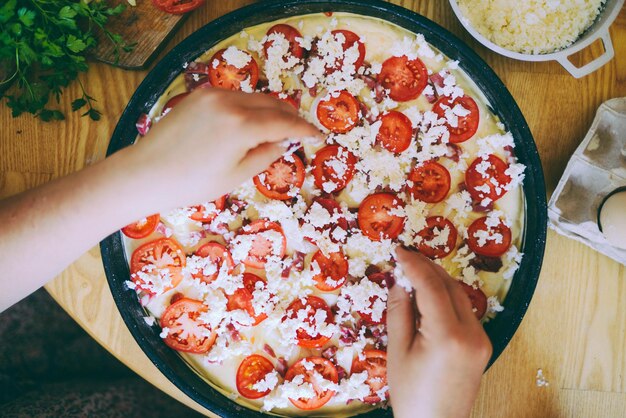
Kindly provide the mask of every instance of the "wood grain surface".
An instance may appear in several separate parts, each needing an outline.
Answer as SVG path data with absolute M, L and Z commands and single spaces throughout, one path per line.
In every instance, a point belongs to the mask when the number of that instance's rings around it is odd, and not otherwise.
M 173 36 L 177 29 L 189 15 L 174 15 L 166 13 L 154 7 L 150 0 L 139 0 L 134 8 L 129 6 L 125 0 L 110 0 L 109 3 L 113 6 L 123 3 L 127 5 L 126 10 L 117 17 L 110 19 L 107 28 L 110 32 L 121 35 L 128 44 L 136 44 L 131 52 L 120 51 L 116 56 L 114 45 L 110 42 L 102 31 L 97 31 L 98 45 L 93 52 L 93 57 L 97 60 L 123 68 L 136 70 L 145 68 L 159 52 L 167 41 Z
M 503 355 L 485 375 L 473 417 L 622 417 L 626 415 L 626 268 L 578 243 L 549 232 L 542 274 L 534 297 L 524 321 Z M 622 10 L 611 31 L 617 57 L 596 73 L 579 80 L 572 78 L 559 64 L 518 62 L 496 55 L 478 44 L 463 30 L 446 1 L 438 0 L 393 1 L 426 16 L 458 35 L 478 52 L 497 72 L 518 102 L 532 130 L 540 152 L 549 193 L 554 189 L 570 156 L 584 136 L 599 105 L 605 100 L 626 95 L 626 11 Z M 12 119 L 6 106 L 0 106 L 0 197 L 13 194 L 74 171 L 103 158 L 112 131 L 126 103 L 146 73 L 125 71 L 101 64 L 93 64 L 87 74 L 80 76 L 105 111 L 102 120 L 97 124 L 73 114 L 64 122 L 42 123 L 28 116 Z M 202 410 L 163 377 L 140 350 L 123 324 L 107 286 L 98 250 L 92 249 L 47 286 L 48 291 L 95 339 L 136 372 L 177 399 L 197 409 Z M 250 2 L 240 0 L 210 1 L 201 9 L 192 14 L 169 44 L 169 48 L 209 21 Z M 578 60 L 584 61 L 601 52 L 601 47 L 595 46 L 582 52 Z M 535 376 L 541 367 L 550 386 L 537 388 Z M 61 104 L 69 109 L 70 97 L 78 95 L 78 86 L 73 84 Z

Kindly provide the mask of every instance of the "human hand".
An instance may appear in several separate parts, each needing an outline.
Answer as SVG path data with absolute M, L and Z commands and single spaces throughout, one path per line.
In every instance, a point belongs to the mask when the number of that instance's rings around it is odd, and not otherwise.
M 258 93 L 249 94 L 214 88 L 199 88 L 189 95 L 173 109 L 132 149 L 137 174 L 149 176 L 147 182 L 153 184 L 158 196 L 164 197 L 153 208 L 169 209 L 173 207 L 191 205 L 214 199 L 233 190 L 242 183 L 265 169 L 287 150 L 279 142 L 288 138 L 320 137 L 320 133 L 315 127 L 299 117 L 297 111 L 290 105 L 270 96 Z
M 421 417 L 468 417 L 478 392 L 481 377 L 492 353 L 491 344 L 482 326 L 473 313 L 471 302 L 459 285 L 439 266 L 421 255 L 398 248 L 397 255 L 399 264 L 415 290 L 413 299 L 399 284 L 389 289 L 387 322 L 388 334 L 388 360 L 387 367 L 392 407 L 396 418 Z

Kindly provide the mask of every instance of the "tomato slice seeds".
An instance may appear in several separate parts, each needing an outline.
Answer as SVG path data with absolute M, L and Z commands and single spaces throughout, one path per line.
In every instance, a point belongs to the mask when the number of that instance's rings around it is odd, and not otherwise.
M 356 126 L 360 120 L 360 108 L 359 101 L 353 95 L 346 91 L 342 91 L 338 93 L 331 93 L 317 104 L 317 117 L 321 125 L 334 133 L 344 133 L 348 132 Z
M 389 97 L 395 101 L 404 102 L 416 99 L 422 92 L 428 83 L 428 73 L 426 67 L 418 57 L 410 61 L 406 56 L 396 57 L 394 56 L 383 62 L 381 71 L 378 76 L 378 81 L 384 88 L 389 90 Z
M 379 241 L 383 239 L 396 239 L 402 231 L 404 226 L 405 217 L 402 211 L 404 204 L 396 195 L 388 193 L 379 193 L 368 196 L 359 207 L 357 219 L 360 228 L 364 235 L 375 241 Z
M 451 221 L 441 216 L 434 216 L 426 219 L 427 226 L 417 234 L 421 239 L 418 245 L 418 250 L 426 256 L 432 259 L 436 259 L 443 258 L 450 254 L 455 248 L 458 235 L 457 230 Z
M 275 370 L 271 361 L 264 357 L 256 354 L 247 357 L 242 361 L 237 371 L 236 380 L 237 389 L 242 396 L 248 399 L 257 399 L 267 395 L 272 390 L 259 391 L 253 388 L 257 383 L 265 378 L 270 373 Z
M 478 129 L 480 117 L 479 114 L 479 109 L 475 101 L 471 97 L 467 96 L 459 97 L 453 100 L 446 96 L 444 96 L 437 101 L 433 107 L 433 111 L 441 118 L 446 119 L 446 126 L 450 134 L 449 142 L 456 143 L 460 143 L 466 141 L 472 137 Z
M 480 157 L 475 159 L 467 170 L 465 176 L 465 182 L 468 190 L 471 195 L 476 201 L 481 202 L 486 199 L 492 202 L 497 200 L 503 196 L 507 191 L 507 185 L 511 182 L 511 178 L 506 172 L 509 168 L 507 163 L 495 155 L 491 154 L 485 157 Z
M 507 252 L 511 245 L 512 238 L 512 234 L 511 230 L 502 220 L 489 217 L 482 217 L 474 221 L 468 228 L 468 246 L 474 253 L 490 257 L 498 257 Z
M 255 89 L 259 78 L 259 71 L 257 63 L 250 54 L 234 47 L 217 51 L 209 61 L 209 79 L 212 86 L 215 87 L 233 90 L 241 90 L 250 92 Z M 232 56 L 235 63 L 231 64 L 228 58 Z M 246 61 L 244 65 L 240 61 Z
M 316 187 L 327 193 L 335 193 L 341 191 L 350 182 L 354 175 L 357 159 L 351 152 L 344 148 L 337 145 L 329 145 L 316 152 L 312 165 L 312 170 Z
M 309 398 L 290 399 L 293 405 L 302 410 L 312 410 L 320 408 L 328 402 L 335 394 L 334 390 L 327 389 L 323 389 L 319 384 L 316 377 L 318 373 L 321 377 L 334 383 L 338 383 L 338 372 L 336 366 L 329 360 L 322 357 L 307 357 L 301 359 L 289 368 L 285 376 L 285 381 L 292 381 L 295 377 L 299 375 L 303 376 L 305 382 L 310 383 L 313 387 L 316 396 Z M 312 369 L 310 364 L 313 365 Z
M 407 183 L 406 190 L 413 198 L 429 203 L 438 203 L 445 199 L 451 187 L 451 179 L 449 171 L 442 165 L 434 161 L 429 161 L 420 166 L 414 168 L 409 174 Z
M 282 200 L 288 200 L 294 198 L 298 192 L 304 181 L 305 175 L 304 165 L 301 159 L 295 154 L 291 154 L 288 156 L 284 156 L 275 162 L 264 172 L 254 177 L 254 183 L 256 187 L 262 194 L 271 199 Z
M 167 330 L 167 334 L 163 341 L 170 347 L 178 351 L 200 354 L 207 353 L 217 339 L 217 334 L 211 330 L 210 326 L 201 320 L 200 316 L 208 311 L 208 307 L 200 301 L 187 298 L 182 298 L 173 303 L 166 309 L 161 318 L 160 323 L 161 327 Z
M 395 111 L 390 111 L 383 115 L 380 120 L 381 122 L 376 139 L 384 148 L 391 152 L 400 153 L 406 150 L 410 145 L 413 134 L 412 124 L 409 118 L 401 112 Z
M 307 348 L 320 348 L 330 340 L 330 336 L 319 333 L 311 334 L 322 325 L 317 323 L 317 318 L 321 315 L 317 312 L 322 312 L 325 324 L 331 324 L 334 320 L 334 315 L 329 307 L 324 300 L 316 296 L 309 296 L 304 299 L 295 299 L 286 310 L 286 315 L 283 319 L 283 322 L 287 320 L 296 320 L 300 321 L 301 316 L 298 312 L 303 311 L 306 315 L 301 327 L 296 332 L 299 346 Z

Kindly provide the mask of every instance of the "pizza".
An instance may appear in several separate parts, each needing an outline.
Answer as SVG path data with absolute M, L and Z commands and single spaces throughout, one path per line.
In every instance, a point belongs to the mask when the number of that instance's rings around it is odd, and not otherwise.
M 187 63 L 149 113 L 137 121 L 140 137 L 198 86 L 266 93 L 290 104 L 325 134 L 324 144 L 304 139 L 292 143 L 280 159 L 224 197 L 143 219 L 123 229 L 131 276 L 127 283 L 147 309 L 146 321 L 161 327 L 161 338 L 214 386 L 248 408 L 287 415 L 354 414 L 387 404 L 389 393 L 386 376 L 386 290 L 395 273 L 394 249 L 400 244 L 428 256 L 455 277 L 471 299 L 476 317 L 485 323 L 498 313 L 522 256 L 519 249 L 524 220 L 523 167 L 515 158 L 513 138 L 490 108 L 488 101 L 457 62 L 446 58 L 423 37 L 382 20 L 345 13 L 300 16 L 251 27 L 219 43 L 194 61 Z

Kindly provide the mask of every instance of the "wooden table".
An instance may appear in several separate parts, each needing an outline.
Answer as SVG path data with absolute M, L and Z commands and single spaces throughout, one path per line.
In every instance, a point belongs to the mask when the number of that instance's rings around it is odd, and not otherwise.
M 475 417 L 617 417 L 626 414 L 626 271 L 624 267 L 581 244 L 549 232 L 544 266 L 536 292 L 524 321 L 507 349 L 486 375 L 474 411 Z M 455 18 L 447 1 L 439 0 L 393 1 L 426 16 L 452 31 L 472 46 L 496 71 L 513 94 L 527 119 L 539 148 L 549 192 L 553 190 L 570 156 L 588 129 L 598 106 L 605 100 L 626 95 L 626 9 L 622 11 L 611 30 L 617 57 L 600 71 L 580 80 L 573 79 L 556 63 L 523 63 L 497 56 L 473 41 Z M 101 64 L 93 64 L 81 79 L 104 112 L 103 119 L 98 124 L 72 113 L 65 122 L 43 123 L 28 116 L 13 119 L 4 103 L 0 108 L 0 197 L 11 195 L 72 172 L 103 158 L 113 129 L 126 103 L 146 73 L 125 71 Z M 173 386 L 151 363 L 135 342 L 121 320 L 107 285 L 98 249 L 93 248 L 46 287 L 59 304 L 95 339 L 124 363 L 154 385 L 198 411 L 207 412 Z M 251 2 L 247 0 L 209 1 L 204 8 L 195 12 L 170 44 L 168 49 L 210 20 Z M 79 86 L 74 82 L 63 97 L 62 106 L 68 110 L 71 99 L 79 96 Z M 541 367 L 550 385 L 537 388 L 534 376 Z M 602 51 L 601 46 L 595 45 L 578 57 L 584 60 Z

